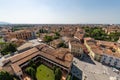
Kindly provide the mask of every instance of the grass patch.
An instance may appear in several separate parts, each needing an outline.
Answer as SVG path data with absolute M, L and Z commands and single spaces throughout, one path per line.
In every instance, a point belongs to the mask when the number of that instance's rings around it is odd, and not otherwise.
M 0 38 L 0 42 L 4 42 L 3 38 Z
M 71 75 L 68 75 L 67 80 L 70 80 L 71 79 Z
M 37 80 L 55 80 L 55 76 L 53 70 L 52 70 L 46 66 L 42 64 L 37 68 L 36 76 Z
M 4 42 L 0 42 L 0 46 L 1 45 L 7 44 Z

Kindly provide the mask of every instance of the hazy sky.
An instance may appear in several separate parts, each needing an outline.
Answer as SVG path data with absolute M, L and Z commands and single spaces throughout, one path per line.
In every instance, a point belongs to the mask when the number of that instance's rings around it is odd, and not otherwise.
M 0 0 L 0 21 L 3 21 L 13 23 L 120 23 L 120 0 Z

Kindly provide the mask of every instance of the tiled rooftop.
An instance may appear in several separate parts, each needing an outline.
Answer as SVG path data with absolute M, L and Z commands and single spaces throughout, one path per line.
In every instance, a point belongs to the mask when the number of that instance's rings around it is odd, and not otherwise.
M 31 59 L 36 56 L 41 56 L 56 63 L 61 65 L 69 69 L 69 68 L 71 65 L 71 64 L 73 57 L 68 50 L 64 49 L 62 49 L 62 48 L 57 50 L 53 49 L 48 46 L 44 44 L 42 44 L 40 45 L 35 47 L 24 52 L 17 54 L 9 59 L 11 63 L 10 64 L 14 72 L 17 73 L 20 71 L 21 71 L 20 65 L 21 65 Z
M 97 54 L 105 54 L 109 55 L 120 58 L 120 53 L 116 52 L 114 52 L 109 48 L 117 49 L 119 47 L 118 44 L 117 44 L 114 42 L 102 41 L 98 40 L 94 40 L 88 39 L 87 42 L 87 44 L 91 47 L 92 51 L 96 53 Z M 101 45 L 104 45 L 106 47 L 101 47 Z

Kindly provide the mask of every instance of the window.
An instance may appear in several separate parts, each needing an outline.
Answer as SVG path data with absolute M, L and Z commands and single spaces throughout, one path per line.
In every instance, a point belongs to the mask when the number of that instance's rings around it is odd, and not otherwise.
M 107 60 L 105 59 L 107 58 L 103 58 L 103 61 Z
M 113 58 L 112 57 L 108 58 L 110 59 L 109 62 L 111 62 Z
M 117 65 L 117 61 L 115 61 L 114 63 L 115 67 Z

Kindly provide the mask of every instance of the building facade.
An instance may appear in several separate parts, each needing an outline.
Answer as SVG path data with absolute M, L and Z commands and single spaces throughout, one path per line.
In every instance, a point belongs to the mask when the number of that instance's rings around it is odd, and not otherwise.
M 83 52 L 83 47 L 80 41 L 76 39 L 72 39 L 74 40 L 70 40 L 68 44 L 69 44 L 69 49 L 71 53 L 75 56 L 80 56 L 82 58 L 84 51 Z
M 116 57 L 104 54 L 102 57 L 100 62 L 102 63 L 110 66 L 113 67 L 120 69 L 120 59 Z
M 18 30 L 20 31 L 11 32 L 7 35 L 6 36 L 6 37 L 8 41 L 12 39 L 13 38 L 19 39 L 28 40 L 36 38 L 35 36 L 35 32 L 34 31 L 26 30 Z

